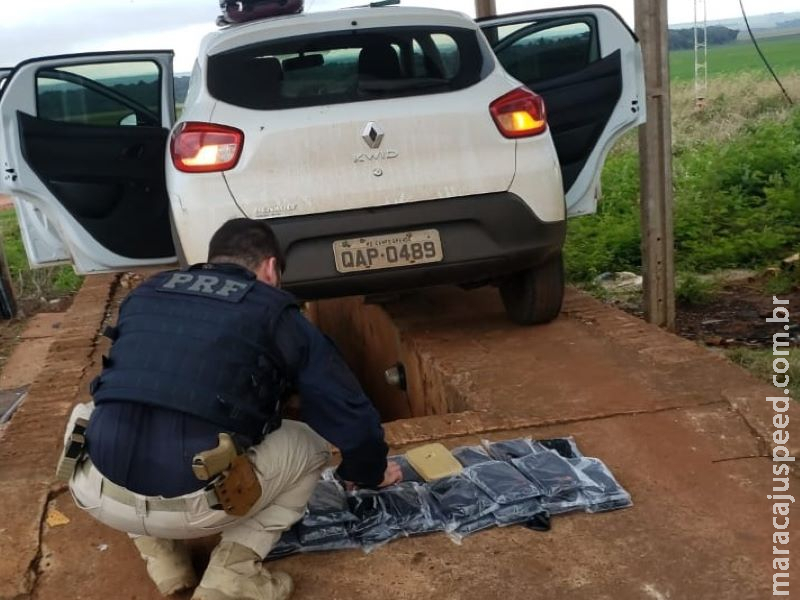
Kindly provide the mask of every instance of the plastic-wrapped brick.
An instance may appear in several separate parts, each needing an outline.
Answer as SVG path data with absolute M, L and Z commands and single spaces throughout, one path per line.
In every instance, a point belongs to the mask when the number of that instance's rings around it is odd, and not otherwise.
M 617 481 L 606 465 L 597 459 L 584 457 L 571 461 L 581 475 L 581 491 L 587 501 L 586 512 L 604 512 L 633 506 L 630 495 Z
M 495 441 L 497 442 L 490 442 L 485 439 L 483 443 L 486 448 L 488 453 L 493 459 L 503 461 L 508 461 L 530 455 L 535 451 L 533 444 L 530 438 L 516 438 L 518 439 Z
M 356 517 L 350 512 L 345 491 L 337 481 L 323 481 L 318 482 L 309 501 L 303 523 L 306 527 L 315 527 L 332 524 L 341 524 L 356 521 Z
M 455 457 L 465 468 L 479 463 L 486 462 L 492 459 L 483 447 L 479 446 L 464 446 L 453 449 L 452 453 Z
M 581 485 L 580 477 L 578 473 L 569 462 L 554 451 L 547 450 L 512 460 L 513 464 L 523 475 L 540 489 L 543 496 L 548 497 L 558 496 L 570 491 L 579 489 Z
M 434 518 L 438 518 L 444 525 L 445 529 L 452 531 L 462 524 L 487 515 L 498 505 L 472 481 L 462 474 L 455 476 L 447 477 L 428 484 L 428 491 L 433 501 Z
M 466 469 L 464 475 L 472 481 L 485 492 L 488 496 L 501 505 L 516 503 L 542 495 L 542 489 L 524 476 L 509 463 L 501 461 L 491 461 L 474 465 Z

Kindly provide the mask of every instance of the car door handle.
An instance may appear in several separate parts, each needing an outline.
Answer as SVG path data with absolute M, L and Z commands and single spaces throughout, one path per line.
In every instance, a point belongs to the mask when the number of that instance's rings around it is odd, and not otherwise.
M 145 152 L 145 145 L 141 143 L 137 143 L 127 147 L 123 149 L 122 153 L 122 157 L 128 159 L 139 159 L 143 157 Z

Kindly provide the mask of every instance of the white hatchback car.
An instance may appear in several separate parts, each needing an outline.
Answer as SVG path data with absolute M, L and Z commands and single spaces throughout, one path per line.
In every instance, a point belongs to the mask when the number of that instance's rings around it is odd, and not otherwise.
M 270 221 L 288 257 L 284 285 L 304 299 L 389 291 L 437 284 L 498 285 L 511 318 L 520 323 L 544 323 L 558 315 L 564 288 L 562 257 L 566 216 L 595 212 L 604 157 L 618 137 L 644 120 L 644 83 L 640 49 L 633 33 L 611 9 L 596 6 L 520 13 L 475 22 L 461 13 L 421 8 L 376 7 L 294 15 L 230 26 L 205 36 L 180 119 L 175 119 L 171 52 L 120 52 L 50 57 L 26 61 L 13 68 L 0 95 L 0 190 L 14 195 L 26 249 L 32 266 L 71 261 L 81 274 L 173 262 L 205 261 L 209 237 L 226 219 L 245 216 Z

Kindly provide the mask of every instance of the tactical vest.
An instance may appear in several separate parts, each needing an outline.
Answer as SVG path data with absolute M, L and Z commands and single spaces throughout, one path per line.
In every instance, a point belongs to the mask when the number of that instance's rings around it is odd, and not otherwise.
M 222 429 L 245 436 L 254 443 L 280 424 L 279 407 L 291 376 L 274 342 L 274 331 L 277 319 L 284 309 L 296 303 L 292 295 L 258 281 L 250 271 L 231 265 L 196 265 L 187 270 L 162 272 L 142 283 L 121 304 L 117 326 L 108 333 L 113 342 L 108 359 L 104 357 L 102 373 L 92 383 L 91 390 L 95 403 L 125 401 L 166 408 L 194 415 L 217 425 Z

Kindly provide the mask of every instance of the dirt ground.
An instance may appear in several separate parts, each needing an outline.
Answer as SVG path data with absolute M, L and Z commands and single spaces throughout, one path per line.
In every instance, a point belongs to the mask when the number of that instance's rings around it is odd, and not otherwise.
M 764 292 L 766 281 L 764 277 L 753 277 L 746 280 L 726 284 L 716 293 L 711 301 L 697 306 L 679 306 L 676 319 L 677 333 L 687 338 L 702 341 L 712 345 L 759 347 L 772 347 L 772 337 L 775 332 L 775 325 L 765 321 L 766 317 L 770 316 L 773 308 L 772 295 Z M 800 307 L 800 288 L 780 295 L 780 299 L 789 301 L 789 306 Z M 796 339 L 800 341 L 800 314 L 796 312 L 789 329 Z

